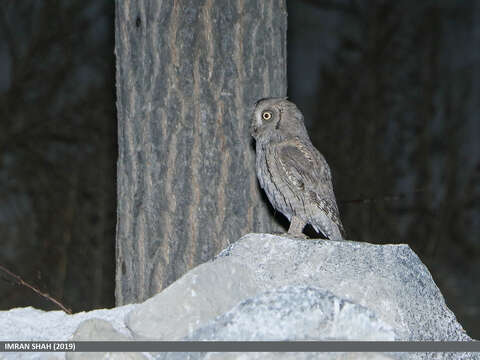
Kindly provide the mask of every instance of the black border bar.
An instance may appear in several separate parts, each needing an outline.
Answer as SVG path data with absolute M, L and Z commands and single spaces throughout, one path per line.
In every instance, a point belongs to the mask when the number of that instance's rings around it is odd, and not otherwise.
M 0 341 L 0 352 L 52 352 L 56 351 L 67 352 L 192 352 L 480 352 L 480 341 L 346 341 L 58 341 Z

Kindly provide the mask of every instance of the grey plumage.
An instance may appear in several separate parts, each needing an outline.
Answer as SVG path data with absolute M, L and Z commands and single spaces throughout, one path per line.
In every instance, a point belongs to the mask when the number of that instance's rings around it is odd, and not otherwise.
M 295 104 L 283 98 L 268 98 L 260 100 L 256 103 L 251 126 L 251 133 L 256 141 L 256 169 L 259 182 L 275 209 L 282 212 L 290 221 L 289 233 L 295 235 L 301 235 L 304 227 L 308 222 L 330 240 L 343 240 L 343 229 L 334 195 L 330 169 L 324 157 L 312 144 L 305 127 L 302 114 Z

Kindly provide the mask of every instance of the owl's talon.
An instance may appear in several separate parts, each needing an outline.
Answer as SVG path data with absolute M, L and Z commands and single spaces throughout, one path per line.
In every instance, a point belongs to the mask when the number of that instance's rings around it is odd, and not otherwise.
M 292 238 L 303 239 L 312 239 L 306 235 L 302 233 L 301 234 L 297 234 L 286 232 L 271 232 L 271 235 L 286 237 Z
M 311 238 L 306 235 L 302 233 L 300 234 L 285 233 L 285 236 L 290 237 L 296 238 L 299 239 L 308 240 Z

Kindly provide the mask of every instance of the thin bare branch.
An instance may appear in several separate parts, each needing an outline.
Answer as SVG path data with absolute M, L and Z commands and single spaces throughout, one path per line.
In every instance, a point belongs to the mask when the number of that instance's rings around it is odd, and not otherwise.
M 4 267 L 5 266 L 0 265 L 0 270 L 1 270 L 10 276 L 15 279 L 16 282 L 21 285 L 25 286 L 29 288 L 38 294 L 54 303 L 58 306 L 64 311 L 69 314 L 73 314 L 71 309 L 64 306 L 61 302 L 57 300 L 47 293 L 42 292 L 42 291 L 35 287 L 36 286 L 31 285 L 25 281 L 19 276 L 13 273 Z

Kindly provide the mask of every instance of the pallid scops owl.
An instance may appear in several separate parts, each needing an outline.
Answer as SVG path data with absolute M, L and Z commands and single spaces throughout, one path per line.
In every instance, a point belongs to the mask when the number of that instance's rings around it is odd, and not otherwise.
M 303 229 L 309 222 L 317 232 L 321 232 L 326 238 L 333 240 L 343 240 L 343 229 L 334 195 L 330 169 L 324 157 L 312 144 L 307 132 L 302 114 L 295 104 L 283 98 L 265 98 L 256 102 L 250 131 L 256 142 L 256 170 L 259 181 L 273 207 L 284 214 L 290 222 L 288 233 L 295 236 L 303 236 Z

